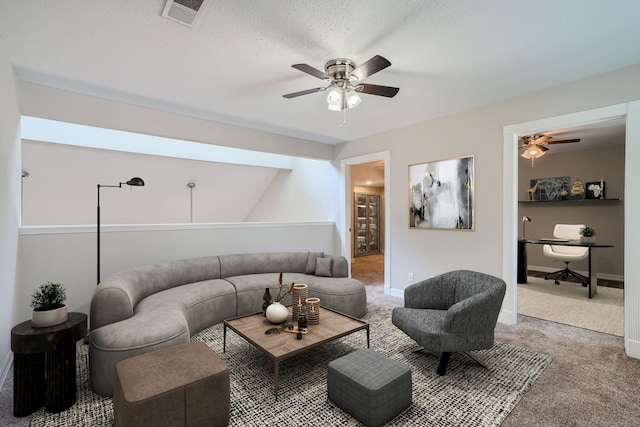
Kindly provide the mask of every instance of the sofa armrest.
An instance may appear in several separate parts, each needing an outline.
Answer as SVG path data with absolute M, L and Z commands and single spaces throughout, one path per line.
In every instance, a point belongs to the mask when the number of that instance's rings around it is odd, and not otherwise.
M 334 255 L 327 255 L 332 258 L 332 267 L 331 271 L 332 277 L 343 278 L 348 276 L 348 264 L 347 260 L 344 256 Z

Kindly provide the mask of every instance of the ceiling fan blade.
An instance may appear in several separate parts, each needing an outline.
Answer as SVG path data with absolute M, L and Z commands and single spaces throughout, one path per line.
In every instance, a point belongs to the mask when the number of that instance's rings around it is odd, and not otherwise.
M 306 64 L 295 64 L 291 66 L 300 71 L 304 72 L 320 79 L 325 79 L 330 80 L 330 76 L 328 75 L 324 72 L 317 69 Z
M 355 91 L 363 93 L 388 97 L 393 97 L 399 92 L 399 88 L 395 87 L 383 86 L 379 85 L 367 84 L 360 84 L 355 87 Z
M 549 145 L 550 144 L 570 143 L 580 142 L 580 140 L 579 138 L 577 139 L 560 140 L 554 141 L 547 141 L 545 144 Z
M 377 55 L 372 58 L 359 66 L 354 70 L 350 74 L 350 76 L 355 76 L 360 81 L 371 75 L 380 71 L 390 66 L 392 63 L 385 58 L 379 55 Z
M 315 88 L 301 91 L 287 94 L 283 95 L 283 97 L 288 99 L 313 93 L 324 91 L 327 88 L 321 87 L 317 87 L 319 88 Z
M 552 138 L 550 136 L 542 135 L 535 135 L 537 136 L 533 136 L 531 144 L 543 144 L 548 143 L 548 140 Z

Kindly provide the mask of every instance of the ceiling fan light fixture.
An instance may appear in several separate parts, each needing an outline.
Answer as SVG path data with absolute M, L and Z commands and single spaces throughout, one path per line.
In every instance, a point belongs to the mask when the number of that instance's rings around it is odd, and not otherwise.
M 532 166 L 533 168 L 535 159 L 543 156 L 548 149 L 544 146 L 535 144 L 530 145 L 525 147 L 522 153 L 521 152 L 521 157 L 531 160 Z
M 527 159 L 533 159 L 538 158 L 543 156 L 548 149 L 545 147 L 538 145 L 534 144 L 525 148 L 521 155 L 523 157 Z
M 345 97 L 346 95 L 346 102 L 349 109 L 354 108 L 361 103 L 361 99 L 354 89 L 350 89 L 346 92 Z
M 343 98 L 342 88 L 333 87 L 329 92 L 327 97 L 328 109 L 334 111 L 341 111 L 342 108 Z

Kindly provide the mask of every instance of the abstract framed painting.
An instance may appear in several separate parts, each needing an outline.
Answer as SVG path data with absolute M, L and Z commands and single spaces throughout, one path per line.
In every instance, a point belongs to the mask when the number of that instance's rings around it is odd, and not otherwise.
M 409 228 L 420 229 L 438 229 L 475 231 L 475 196 L 474 155 L 457 158 L 409 165 L 408 171 L 409 181 Z

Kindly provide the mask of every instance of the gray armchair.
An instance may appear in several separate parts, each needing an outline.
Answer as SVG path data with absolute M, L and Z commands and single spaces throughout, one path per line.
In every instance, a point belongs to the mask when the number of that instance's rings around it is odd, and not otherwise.
M 427 350 L 442 353 L 441 359 L 437 371 L 440 376 L 445 374 L 451 352 L 463 352 L 492 348 L 494 341 L 494 331 L 506 289 L 506 284 L 502 279 L 482 273 L 465 270 L 456 270 L 413 284 L 405 289 L 404 298 L 404 307 L 393 308 L 392 323 Z

